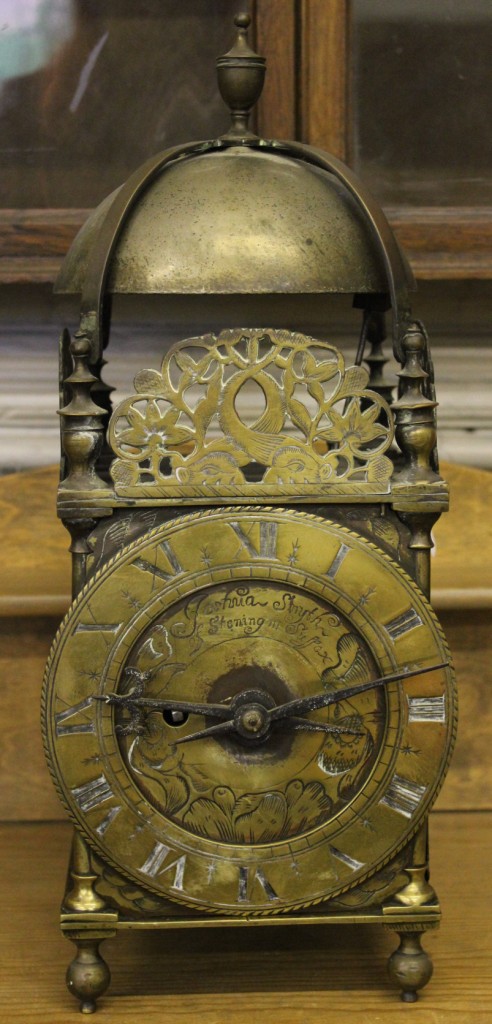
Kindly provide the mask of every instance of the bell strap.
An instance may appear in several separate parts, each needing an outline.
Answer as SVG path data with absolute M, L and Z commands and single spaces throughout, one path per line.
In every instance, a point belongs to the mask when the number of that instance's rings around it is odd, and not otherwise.
M 330 173 L 342 183 L 353 197 L 367 224 L 381 254 L 387 278 L 393 317 L 393 341 L 395 358 L 401 363 L 403 359 L 401 340 L 410 319 L 408 292 L 416 289 L 416 283 L 410 266 L 400 247 L 383 211 L 370 193 L 351 170 L 342 162 L 332 155 L 305 144 L 287 141 L 272 143 L 274 148 Z
M 153 156 L 137 169 L 117 191 L 96 237 L 83 286 L 81 301 L 81 329 L 90 340 L 92 349 L 91 362 L 95 363 L 101 358 L 102 350 L 106 346 L 108 325 L 104 324 L 104 304 L 107 280 L 112 256 L 128 217 L 142 194 L 151 183 L 166 167 L 180 159 L 222 148 L 222 142 L 214 140 L 207 142 L 195 142 L 177 146 Z

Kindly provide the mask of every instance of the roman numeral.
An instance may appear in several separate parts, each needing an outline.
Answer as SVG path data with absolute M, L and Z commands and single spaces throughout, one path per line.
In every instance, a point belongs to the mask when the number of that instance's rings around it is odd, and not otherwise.
M 95 733 L 95 723 L 91 721 L 82 721 L 70 724 L 65 724 L 69 719 L 91 707 L 93 698 L 89 697 L 75 705 L 68 708 L 54 716 L 56 734 L 57 738 L 68 735 L 87 733 Z
M 71 791 L 80 809 L 84 812 L 91 810 L 114 796 L 110 786 L 103 773 L 99 777 L 72 789 Z
M 99 836 L 103 837 L 109 826 L 121 810 L 120 805 L 115 807 L 111 808 L 106 816 L 95 829 Z
M 145 861 L 139 870 L 153 878 L 158 872 L 163 862 L 167 856 L 170 848 L 164 844 L 157 842 Z
M 78 622 L 74 630 L 74 634 L 84 632 L 88 633 L 109 632 L 116 636 L 124 623 L 111 624 L 93 623 L 87 624 Z
M 408 632 L 419 626 L 424 625 L 417 612 L 411 607 L 384 625 L 384 628 L 393 641 L 395 641 Z
M 276 559 L 278 524 L 274 521 L 261 521 L 259 525 L 259 550 L 254 546 L 249 536 L 238 522 L 231 522 L 231 526 L 239 540 L 250 556 L 255 559 Z
M 407 697 L 408 705 L 408 722 L 431 722 L 444 723 L 446 720 L 446 708 L 445 695 L 441 696 L 413 697 Z
M 151 563 L 144 559 L 140 558 L 135 559 L 132 564 L 143 571 L 150 572 L 153 576 L 168 582 L 172 580 L 177 575 L 182 574 L 184 570 L 168 541 L 163 541 L 159 546 L 166 556 L 172 571 L 170 572 L 158 567 L 157 565 Z
M 333 560 L 326 572 L 326 574 L 329 578 L 334 579 L 342 563 L 351 549 L 343 543 L 341 543 Z
M 410 781 L 403 777 L 395 774 L 385 794 L 379 803 L 384 804 L 405 817 L 410 818 L 416 810 L 424 795 L 427 787 Z
M 333 855 L 339 860 L 349 867 L 351 870 L 355 871 L 363 867 L 364 867 L 364 863 L 357 860 L 344 853 L 335 847 L 330 845 L 330 850 Z
M 175 871 L 174 880 L 172 885 L 172 889 L 180 891 L 183 891 L 184 887 L 184 873 L 186 861 L 186 856 L 182 855 L 175 863 L 174 865 L 170 865 L 169 867 L 175 866 Z M 163 870 L 168 870 L 168 867 Z
M 138 870 L 154 879 L 159 874 L 163 874 L 174 868 L 175 871 L 173 883 L 171 888 L 182 892 L 184 888 L 184 874 L 186 862 L 186 855 L 183 855 L 172 861 L 164 867 L 162 866 L 169 853 L 173 852 L 171 848 L 162 842 L 157 842 L 144 863 Z
M 239 869 L 238 896 L 238 902 L 249 902 L 248 892 L 250 888 L 250 868 L 242 865 Z M 259 882 L 266 896 L 269 901 L 274 901 L 279 899 L 274 889 L 265 876 L 261 868 L 255 869 L 251 883 L 252 886 L 256 880 Z

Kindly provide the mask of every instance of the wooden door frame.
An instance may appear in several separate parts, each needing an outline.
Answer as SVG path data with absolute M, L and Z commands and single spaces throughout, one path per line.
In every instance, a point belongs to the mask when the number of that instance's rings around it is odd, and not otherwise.
M 268 57 L 269 68 L 257 119 L 259 133 L 267 138 L 296 139 L 321 148 L 350 163 L 352 131 L 351 92 L 351 0 L 252 0 L 253 30 L 257 50 Z M 386 210 L 389 220 L 408 255 L 416 276 L 421 279 L 492 279 L 492 206 L 456 207 L 390 206 Z M 0 284 L 52 283 L 73 238 L 89 214 L 89 209 L 0 209 Z

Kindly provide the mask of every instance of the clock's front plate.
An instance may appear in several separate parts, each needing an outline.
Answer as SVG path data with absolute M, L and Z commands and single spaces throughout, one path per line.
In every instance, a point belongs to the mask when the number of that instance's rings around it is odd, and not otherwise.
M 90 842 L 106 859 L 139 884 L 198 908 L 242 914 L 279 912 L 325 900 L 356 884 L 392 856 L 415 830 L 440 786 L 449 758 L 454 729 L 453 682 L 449 666 L 340 697 L 340 693 L 405 668 L 413 670 L 449 661 L 449 654 L 432 611 L 410 579 L 372 544 L 339 526 L 296 511 L 230 509 L 181 518 L 159 528 L 128 547 L 96 576 L 73 606 L 56 641 L 48 669 L 45 693 L 45 733 L 50 762 L 62 797 Z M 333 698 L 319 709 L 284 705 L 319 694 Z M 165 707 L 170 700 L 196 705 L 196 710 Z

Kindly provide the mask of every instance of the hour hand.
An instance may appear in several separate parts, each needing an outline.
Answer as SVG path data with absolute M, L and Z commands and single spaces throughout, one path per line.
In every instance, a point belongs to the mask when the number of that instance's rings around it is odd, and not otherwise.
M 231 720 L 227 720 L 218 723 L 205 729 L 200 730 L 194 733 L 178 738 L 175 742 L 176 745 L 193 741 L 198 739 L 207 738 L 211 735 L 214 736 L 227 734 L 234 731 L 234 724 Z
M 223 719 L 228 719 L 232 716 L 230 706 L 223 704 L 200 703 L 170 699 L 155 699 L 134 695 L 134 690 L 127 694 L 120 694 L 112 693 L 101 695 L 93 695 L 92 699 L 101 701 L 129 711 L 136 709 L 149 713 L 156 711 L 176 711 L 188 714 L 196 714 Z

